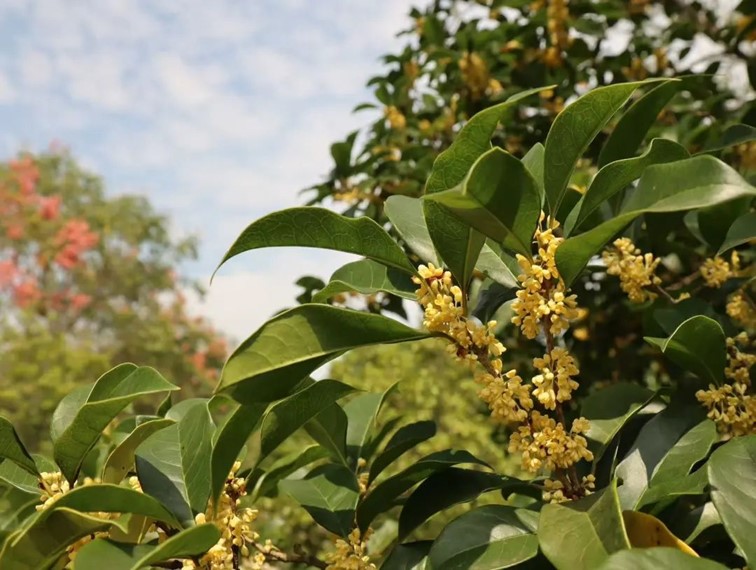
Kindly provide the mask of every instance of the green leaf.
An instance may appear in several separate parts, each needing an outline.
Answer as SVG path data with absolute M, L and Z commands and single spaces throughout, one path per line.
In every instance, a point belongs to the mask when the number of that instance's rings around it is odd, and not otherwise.
M 256 463 L 259 464 L 274 451 L 288 438 L 327 407 L 353 391 L 352 387 L 335 380 L 320 380 L 271 407 L 263 419 L 261 429 L 260 452 Z
M 312 301 L 316 303 L 323 303 L 335 295 L 347 292 L 356 292 L 362 294 L 372 294 L 378 292 L 383 292 L 393 294 L 405 299 L 416 300 L 416 287 L 407 273 L 384 265 L 368 259 L 363 259 L 345 265 L 335 271 L 326 287 L 314 295 Z
M 38 475 L 37 467 L 33 459 L 21 441 L 10 421 L 0 415 L 0 463 L 7 459 L 27 471 L 34 476 Z
M 525 98 L 553 87 L 548 86 L 527 90 L 514 95 L 504 102 L 479 112 L 470 119 L 459 132 L 450 146 L 436 158 L 426 184 L 425 193 L 430 194 L 450 189 L 461 183 L 476 160 L 483 154 L 491 148 L 491 139 L 499 122 L 504 118 L 513 105 Z
M 693 543 L 700 534 L 707 529 L 723 523 L 713 502 L 709 501 L 690 511 L 683 517 L 678 517 L 671 521 L 674 534 L 684 539 L 687 544 Z M 706 467 L 700 470 L 708 475 Z
M 267 408 L 267 404 L 254 404 L 250 405 L 240 405 L 233 411 L 223 425 L 216 430 L 211 453 L 211 497 L 216 504 L 235 461 L 239 458 L 240 453 L 253 432 L 257 428 L 264 413 Z
M 81 538 L 112 526 L 116 521 L 103 519 L 66 508 L 58 508 L 51 511 L 48 516 L 28 528 L 20 529 L 7 538 L 0 552 L 0 566 L 5 570 L 38 570 L 49 568 L 65 551 L 66 547 Z
M 332 458 L 344 465 L 348 465 L 347 454 L 346 440 L 348 428 L 348 420 L 344 411 L 338 404 L 334 403 L 319 412 L 316 417 L 311 420 L 306 424 L 305 429 L 310 436 L 323 447 L 328 450 Z
M 402 250 L 383 228 L 370 218 L 349 218 L 326 209 L 314 207 L 296 207 L 272 213 L 250 224 L 239 236 L 224 256 L 218 268 L 230 259 L 241 253 L 255 249 L 271 247 L 294 246 L 327 249 L 357 254 L 413 274 L 414 268 Z
M 170 537 L 161 543 L 135 544 L 129 544 L 98 538 L 87 544 L 77 552 L 74 565 L 74 570 L 101 570 L 106 567 L 110 570 L 137 570 L 159 563 L 178 558 L 185 558 L 202 555 L 220 540 L 220 532 L 214 524 L 208 523 L 186 529 Z
M 677 462 L 685 463 L 685 446 L 672 453 L 673 449 L 685 434 L 705 418 L 705 411 L 700 406 L 680 405 L 672 405 L 656 415 L 643 426 L 631 448 L 617 466 L 615 474 L 623 482 L 618 491 L 623 510 L 637 510 L 639 504 L 654 478 L 658 470 L 681 469 Z M 675 458 L 679 451 L 683 452 L 682 458 Z M 694 445 L 692 449 L 694 456 L 698 453 Z M 669 457 L 670 463 L 663 467 Z
M 715 424 L 710 419 L 705 419 L 683 435 L 654 470 L 646 490 L 638 501 L 638 508 L 660 501 L 668 501 L 683 495 L 703 494 L 705 488 L 707 484 L 706 469 L 700 468 L 691 474 L 691 470 L 702 460 L 706 458 L 711 448 L 719 438 Z
M 164 419 L 158 419 L 145 422 L 137 426 L 109 455 L 104 465 L 102 472 L 102 482 L 116 484 L 122 481 L 127 474 L 134 468 L 135 456 L 135 450 L 143 441 L 157 431 L 174 424 L 174 420 Z
M 646 342 L 658 348 L 676 364 L 687 370 L 692 372 L 707 382 L 720 383 L 724 376 L 724 371 L 727 361 L 726 341 L 724 332 L 718 322 L 706 316 L 698 315 L 685 320 L 667 339 L 659 338 L 645 337 Z
M 277 461 L 264 473 L 260 472 L 256 479 L 248 479 L 248 488 L 253 488 L 255 496 L 265 497 L 270 496 L 276 491 L 279 481 L 300 469 L 316 461 L 326 458 L 329 454 L 327 449 L 320 445 L 312 445 L 288 455 Z
M 647 82 L 634 82 L 617 84 L 596 88 L 566 107 L 555 119 L 547 136 L 545 146 L 545 161 L 544 180 L 546 196 L 550 212 L 554 215 L 558 211 L 577 161 L 581 157 L 595 137 L 611 118 L 627 101 L 635 90 Z
M 428 230 L 435 248 L 438 252 L 444 264 L 453 274 L 463 291 L 467 291 L 468 286 L 482 248 L 485 242 L 485 236 L 471 228 L 468 224 L 464 223 L 442 205 L 433 201 L 423 200 L 423 207 Z
M 545 198 L 544 176 L 545 162 L 545 148 L 541 143 L 537 143 L 522 157 L 522 163 L 530 173 L 533 178 L 536 182 L 540 197 L 540 202 L 542 205 Z
M 559 570 L 592 570 L 604 563 L 610 554 L 631 547 L 625 532 L 615 481 L 610 486 L 594 494 L 580 500 L 561 504 L 547 504 L 542 508 L 538 531 L 538 537 L 541 550 L 552 564 Z
M 499 148 L 492 148 L 481 156 L 473 165 L 469 174 L 459 188 L 427 195 L 425 199 L 438 202 L 471 227 L 510 249 L 527 256 L 531 256 L 531 242 L 541 209 L 541 199 L 536 181 L 521 161 Z
M 378 414 L 386 400 L 395 390 L 397 384 L 392 384 L 388 389 L 379 393 L 368 393 L 360 394 L 348 401 L 343 407 L 348 420 L 348 425 L 346 441 L 348 456 L 356 466 L 359 458 L 363 457 L 362 453 L 363 449 L 376 427 Z
M 689 154 L 685 148 L 673 141 L 658 138 L 653 140 L 648 150 L 640 156 L 616 161 L 608 164 L 597 173 L 579 204 L 572 212 L 578 212 L 574 225 L 567 222 L 565 226 L 565 232 L 568 236 L 575 229 L 579 228 L 584 221 L 600 206 L 641 176 L 648 166 L 672 162 L 688 158 Z
M 470 570 L 495 570 L 512 567 L 536 556 L 538 549 L 538 538 L 533 532 L 530 522 L 530 517 L 536 513 L 508 506 L 496 505 L 486 505 L 464 514 L 453 521 L 445 528 L 434 542 L 429 553 L 430 566 L 435 570 L 465 569 Z
M 137 473 L 144 492 L 160 500 L 184 524 L 190 524 L 194 519 L 194 512 L 205 512 L 211 489 L 211 463 L 213 424 L 206 404 L 201 403 L 194 406 L 183 416 L 179 422 L 154 433 L 141 444 L 135 452 Z
M 387 467 L 402 455 L 419 444 L 433 437 L 436 433 L 436 424 L 432 421 L 420 421 L 401 427 L 391 438 L 386 445 L 383 451 L 371 464 L 369 475 L 369 482 L 371 482 Z
M 603 450 L 614 438 L 624 424 L 628 421 L 644 407 L 654 399 L 656 393 L 635 383 L 620 382 L 602 389 L 586 397 L 582 402 L 581 415 L 590 420 L 590 428 L 586 435 L 591 441 L 600 444 L 593 450 L 596 457 L 600 457 L 599 449 Z
M 756 128 L 750 125 L 744 124 L 736 124 L 730 126 L 725 130 L 720 139 L 716 144 L 705 149 L 701 153 L 709 153 L 716 152 L 737 145 L 750 142 L 756 140 Z
M 708 478 L 712 488 L 711 493 L 712 500 L 729 535 L 744 555 L 748 566 L 752 567 L 756 566 L 756 541 L 754 541 L 754 529 L 756 529 L 756 471 L 756 434 L 733 439 L 715 451 L 708 463 Z
M 613 554 L 600 566 L 598 570 L 675 570 L 679 569 L 692 570 L 727 570 L 725 566 L 711 560 L 695 557 L 684 553 L 677 549 L 665 547 L 654 547 L 650 548 L 641 548 L 626 550 Z
M 683 85 L 681 81 L 665 81 L 647 92 L 629 107 L 618 122 L 602 148 L 598 161 L 598 167 L 602 168 L 612 162 L 633 156 L 652 126 L 656 123 L 658 116 L 667 104 Z
M 702 208 L 747 196 L 756 196 L 756 189 L 745 181 L 736 171 L 713 157 L 703 155 L 671 163 L 654 165 L 647 168 L 634 191 L 629 197 L 621 212 L 615 217 L 586 232 L 568 239 L 559 246 L 556 257 L 559 272 L 567 285 L 571 284 L 588 262 L 611 238 L 639 216 L 645 213 L 674 212 Z
M 428 570 L 429 566 L 428 558 L 428 554 L 433 542 L 428 540 L 402 544 L 397 544 L 386 559 L 381 566 L 381 570 Z
M 421 481 L 438 471 L 459 464 L 466 463 L 482 465 L 488 467 L 486 463 L 463 450 L 446 450 L 433 453 L 419 460 L 401 472 L 383 481 L 372 489 L 360 504 L 356 519 L 360 529 L 364 531 L 377 516 L 393 507 L 395 499 Z
M 101 376 L 93 386 L 78 390 L 63 398 L 53 414 L 51 430 L 54 458 L 67 480 L 72 483 L 76 479 L 84 458 L 97 441 L 108 424 L 128 405 L 141 396 L 145 396 L 178 388 L 166 380 L 155 370 L 149 367 L 138 367 L 132 364 L 121 364 Z
M 517 276 L 521 271 L 515 258 L 501 249 L 501 247 L 489 240 L 482 248 L 475 268 L 483 273 L 491 279 L 504 287 L 511 289 L 518 288 L 519 284 L 517 280 Z
M 722 244 L 716 255 L 721 255 L 725 252 L 733 248 L 756 239 L 756 212 L 749 212 L 737 218 L 730 227 Z
M 353 527 L 354 516 L 359 497 L 359 487 L 354 473 L 344 466 L 333 464 L 328 464 L 316 468 L 303 479 L 297 480 L 285 480 L 280 482 L 279 487 L 305 508 L 315 521 L 326 529 L 343 537 L 347 537 Z
M 505 484 L 506 478 L 493 473 L 461 469 L 452 467 L 433 474 L 424 481 L 414 490 L 405 503 L 400 514 L 399 523 L 398 539 L 402 541 L 414 530 L 434 515 L 454 505 L 471 501 L 483 493 L 500 488 Z
M 430 262 L 436 266 L 440 266 L 440 262 L 429 233 L 423 210 L 423 203 L 421 199 L 398 195 L 388 197 L 384 205 L 384 211 L 394 228 L 409 247 L 413 251 L 426 263 Z
M 270 401 L 284 397 L 306 376 L 329 360 L 348 350 L 373 344 L 401 342 L 426 338 L 429 334 L 414 329 L 387 317 L 324 305 L 316 304 L 295 307 L 278 315 L 266 323 L 236 349 L 225 364 L 217 391 L 224 391 L 241 403 Z

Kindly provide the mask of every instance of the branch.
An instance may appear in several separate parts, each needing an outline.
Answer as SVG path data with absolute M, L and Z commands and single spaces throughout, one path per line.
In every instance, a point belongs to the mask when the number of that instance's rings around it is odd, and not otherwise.
M 265 557 L 279 562 L 294 564 L 302 563 L 324 570 L 328 567 L 328 564 L 315 556 L 308 554 L 302 550 L 300 546 L 296 545 L 294 554 L 288 554 L 274 548 L 272 549 L 253 540 L 251 543 L 255 549 L 265 555 Z

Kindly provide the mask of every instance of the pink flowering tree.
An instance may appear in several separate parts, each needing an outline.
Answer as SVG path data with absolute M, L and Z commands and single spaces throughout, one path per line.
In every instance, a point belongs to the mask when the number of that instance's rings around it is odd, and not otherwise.
M 206 322 L 188 315 L 182 290 L 194 288 L 194 283 L 178 279 L 175 269 L 180 262 L 196 255 L 194 240 L 174 240 L 167 231 L 167 219 L 154 211 L 145 198 L 134 196 L 108 197 L 99 178 L 82 170 L 68 153 L 55 151 L 36 155 L 25 153 L 0 165 L 0 338 L 3 356 L 0 362 L 0 391 L 5 412 L 15 419 L 23 420 L 25 437 L 34 446 L 59 399 L 85 378 L 105 372 L 114 362 L 135 361 L 156 366 L 194 393 L 206 393 L 226 354 L 225 341 Z

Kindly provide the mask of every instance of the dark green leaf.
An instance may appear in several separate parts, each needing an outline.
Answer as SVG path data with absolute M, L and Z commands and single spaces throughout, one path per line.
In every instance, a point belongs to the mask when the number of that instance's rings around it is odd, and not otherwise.
M 219 267 L 236 255 L 250 250 L 270 247 L 293 246 L 327 249 L 356 254 L 414 274 L 414 268 L 400 247 L 376 222 L 369 218 L 349 218 L 326 209 L 313 207 L 299 207 L 274 212 L 254 222 L 243 231 L 222 259 Z
M 714 561 L 695 557 L 676 549 L 664 547 L 653 547 L 651 548 L 641 548 L 621 551 L 612 555 L 600 566 L 599 570 L 720 570 L 726 570 L 726 567 Z
M 85 456 L 95 444 L 108 424 L 128 405 L 139 397 L 166 391 L 179 389 L 166 380 L 155 370 L 149 367 L 138 367 L 132 364 L 122 364 L 105 373 L 92 387 L 86 387 L 86 392 L 77 390 L 62 400 L 53 414 L 51 433 L 53 441 L 54 458 L 64 476 L 71 482 L 75 480 Z
M 243 403 L 270 401 L 284 397 L 306 376 L 329 360 L 350 349 L 373 344 L 399 342 L 426 338 L 428 334 L 414 329 L 387 317 L 324 305 L 316 304 L 296 307 L 278 315 L 266 323 L 236 349 L 226 362 L 217 390 L 227 391 L 234 399 Z
M 5 460 L 9 460 L 27 471 L 34 476 L 39 475 L 33 459 L 19 438 L 12 424 L 4 417 L 0 416 L 0 464 Z
M 736 124 L 728 127 L 722 134 L 721 138 L 716 144 L 700 152 L 708 153 L 715 152 L 737 145 L 750 142 L 756 140 L 756 128 L 750 125 L 744 124 Z
M 327 286 L 313 296 L 312 301 L 316 303 L 323 303 L 335 295 L 347 292 L 355 292 L 366 295 L 381 292 L 393 294 L 405 299 L 416 300 L 415 287 L 407 273 L 384 265 L 368 259 L 364 259 L 349 263 L 336 270 L 331 277 Z
M 713 502 L 729 535 L 741 551 L 750 567 L 756 566 L 756 541 L 754 541 L 754 529 L 756 529 L 756 460 L 756 434 L 733 439 L 715 451 L 708 463 L 708 478 L 712 489 L 711 494 Z
M 459 464 L 467 463 L 488 466 L 465 450 L 445 450 L 433 453 L 419 460 L 401 472 L 383 481 L 374 487 L 362 501 L 357 512 L 357 523 L 364 532 L 377 515 L 392 508 L 395 499 L 415 485 L 437 471 Z
M 304 467 L 318 460 L 326 458 L 329 454 L 327 449 L 320 445 L 312 445 L 301 450 L 286 456 L 276 462 L 265 472 L 260 474 L 258 478 L 253 480 L 248 480 L 248 488 L 254 488 L 254 495 L 263 497 L 271 495 L 276 489 L 280 480 L 290 475 L 299 469 Z
M 569 238 L 558 248 L 556 256 L 558 268 L 561 276 L 568 285 L 577 277 L 593 255 L 597 254 L 610 239 L 640 215 L 648 213 L 674 212 L 701 208 L 747 196 L 756 196 L 756 189 L 745 181 L 736 171 L 715 158 L 703 155 L 667 164 L 659 164 L 648 167 L 642 176 L 635 191 L 631 194 L 619 215 L 582 234 Z
M 433 543 L 432 541 L 419 541 L 410 543 L 396 545 L 381 566 L 381 570 L 428 570 L 428 553 Z
M 538 549 L 538 539 L 531 528 L 530 519 L 535 513 L 507 506 L 495 505 L 488 505 L 473 510 L 457 518 L 448 525 L 434 542 L 429 553 L 429 560 L 433 570 L 495 570 L 512 567 L 536 556 Z
M 471 227 L 510 249 L 527 256 L 531 254 L 531 240 L 541 209 L 541 199 L 536 181 L 521 161 L 499 148 L 492 148 L 481 156 L 474 164 L 460 188 L 428 195 L 425 199 L 438 202 Z
M 378 414 L 386 400 L 395 390 L 397 384 L 392 384 L 388 389 L 380 393 L 368 393 L 360 394 L 348 401 L 343 407 L 345 413 L 348 419 L 348 426 L 346 440 L 348 456 L 356 465 L 359 458 L 363 457 L 362 451 L 376 427 Z
M 409 247 L 413 251 L 426 263 L 430 262 L 437 266 L 441 266 L 427 227 L 423 210 L 423 203 L 421 199 L 398 195 L 394 195 L 387 199 L 384 206 L 385 213 L 396 230 Z
M 599 156 L 598 163 L 599 169 L 612 162 L 633 156 L 645 137 L 650 128 L 656 123 L 658 116 L 667 104 L 681 88 L 683 83 L 679 81 L 667 81 L 651 89 L 630 106 L 620 119 L 605 143 Z
M 723 379 L 727 358 L 725 335 L 720 324 L 716 321 L 706 316 L 698 315 L 686 320 L 666 339 L 660 338 L 645 337 L 646 342 L 658 348 L 672 361 L 683 368 L 694 373 L 706 382 L 718 383 Z
M 292 497 L 307 510 L 316 522 L 328 530 L 343 537 L 347 537 L 353 527 L 354 516 L 359 497 L 359 487 L 354 473 L 342 465 L 329 464 L 318 467 L 301 480 L 285 480 L 280 482 L 281 489 Z
M 102 482 L 116 484 L 122 481 L 127 474 L 134 468 L 135 456 L 135 450 L 144 440 L 157 431 L 174 424 L 174 420 L 164 419 L 158 419 L 145 422 L 139 425 L 111 452 L 106 461 L 102 471 Z
M 347 454 L 346 441 L 348 426 L 348 420 L 346 414 L 338 404 L 334 403 L 324 409 L 314 418 L 304 426 L 308 434 L 323 447 L 328 450 L 333 458 L 344 465 L 348 465 Z
M 501 247 L 489 240 L 483 247 L 481 251 L 476 265 L 476 269 L 482 272 L 491 279 L 504 287 L 512 289 L 519 287 L 517 276 L 521 271 L 515 257 L 503 251 Z
M 737 218 L 730 227 L 722 244 L 717 254 L 720 255 L 729 250 L 742 244 L 752 242 L 756 237 L 756 212 L 749 212 Z
M 436 424 L 432 421 L 420 421 L 401 427 L 391 438 L 386 445 L 383 451 L 371 464 L 369 476 L 370 483 L 387 467 L 394 461 L 406 452 L 421 443 L 433 437 L 436 433 Z
M 643 82 L 617 84 L 596 88 L 566 107 L 555 119 L 547 136 L 545 145 L 544 176 L 545 192 L 550 211 L 553 215 L 558 211 L 571 176 L 577 162 L 593 139 Z
M 544 175 L 545 148 L 541 143 L 537 143 L 522 157 L 522 163 L 530 173 L 533 178 L 536 182 L 540 197 L 540 202 L 542 205 L 545 198 Z
M 538 531 L 538 537 L 541 550 L 552 564 L 559 570 L 592 570 L 599 566 L 613 553 L 631 547 L 625 532 L 615 481 L 610 486 L 583 499 L 562 504 L 547 504 L 542 508 Z

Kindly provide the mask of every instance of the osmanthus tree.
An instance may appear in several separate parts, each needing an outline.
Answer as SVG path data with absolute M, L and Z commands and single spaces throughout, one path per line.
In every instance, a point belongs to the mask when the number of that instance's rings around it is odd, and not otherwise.
M 367 217 L 351 218 L 317 207 L 294 208 L 266 215 L 245 229 L 222 260 L 262 247 L 295 246 L 334 249 L 365 257 L 345 267 L 337 286 L 369 293 L 390 292 L 417 299 L 425 314 L 419 330 L 380 314 L 329 305 L 317 299 L 276 315 L 250 336 L 227 359 L 214 398 L 162 404 L 153 414 L 124 418 L 119 414 L 135 399 L 175 388 L 152 368 L 123 364 L 63 399 L 52 419 L 53 459 L 28 454 L 9 421 L 1 423 L 0 468 L 8 485 L 0 564 L 4 569 L 51 568 L 257 568 L 295 564 L 329 569 L 504 568 L 610 569 L 623 568 L 739 568 L 756 563 L 756 409 L 751 377 L 756 316 L 748 288 L 752 281 L 755 187 L 711 152 L 693 154 L 671 139 L 655 139 L 640 156 L 635 143 L 608 138 L 621 149 L 602 166 L 579 201 L 567 202 L 569 178 L 598 131 L 639 91 L 640 97 L 622 116 L 613 133 L 633 132 L 642 141 L 651 120 L 644 104 L 664 82 L 630 82 L 594 89 L 565 108 L 556 118 L 543 144 L 535 144 L 521 160 L 489 142 L 501 117 L 539 91 L 524 92 L 473 117 L 433 165 L 423 198 L 391 198 L 387 211 L 413 258 L 378 224 Z M 503 475 L 464 448 L 437 449 L 400 468 L 399 457 L 435 436 L 434 422 L 384 421 L 389 391 L 376 393 L 332 379 L 313 381 L 309 375 L 329 360 L 361 346 L 416 342 L 433 336 L 447 343 L 449 364 L 467 371 L 479 385 L 478 396 L 509 438 L 500 451 L 518 457 L 524 477 Z M 576 358 L 570 329 L 587 297 L 616 280 L 644 319 L 644 341 L 662 362 L 655 376 L 592 383 L 585 371 L 607 362 Z M 292 496 L 334 540 L 323 552 L 279 548 L 256 532 L 256 503 L 277 492 Z M 427 520 L 454 505 L 471 502 L 485 492 L 498 499 L 454 519 L 429 541 L 412 538 Z M 497 324 L 488 318 L 507 301 L 522 342 L 507 349 L 496 335 Z M 313 441 L 288 458 L 271 461 L 276 448 L 302 429 Z M 673 260 L 659 259 L 634 245 L 644 239 L 680 244 Z M 486 273 L 503 295 L 477 295 L 471 289 L 474 272 Z M 526 343 L 537 356 L 525 367 L 515 353 Z M 247 455 L 245 445 L 253 432 L 258 440 Z M 571 288 L 581 278 L 586 284 L 579 292 Z
M 196 253 L 194 240 L 175 240 L 169 233 L 166 218 L 156 213 L 144 197 L 127 196 L 107 197 L 100 179 L 82 170 L 66 151 L 56 150 L 38 155 L 24 153 L 0 166 L 0 387 L 3 413 L 20 424 L 20 432 L 31 447 L 36 449 L 40 440 L 46 440 L 49 418 L 62 396 L 121 361 L 136 361 L 159 367 L 168 377 L 175 378 L 192 393 L 208 394 L 226 355 L 224 339 L 202 320 L 188 315 L 181 290 L 193 284 L 179 282 L 173 268 Z

